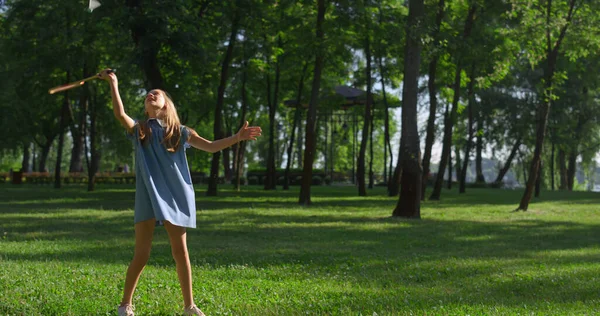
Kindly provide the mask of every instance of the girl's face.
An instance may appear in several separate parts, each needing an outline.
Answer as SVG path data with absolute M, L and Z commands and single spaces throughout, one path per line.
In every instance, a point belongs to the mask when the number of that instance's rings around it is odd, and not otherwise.
M 165 99 L 161 92 L 158 90 L 151 90 L 147 95 L 145 99 L 145 108 L 148 113 L 155 113 L 160 110 L 165 106 Z

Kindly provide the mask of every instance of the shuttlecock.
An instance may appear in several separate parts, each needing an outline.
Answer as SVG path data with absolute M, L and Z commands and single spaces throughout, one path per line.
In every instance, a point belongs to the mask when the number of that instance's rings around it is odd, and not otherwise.
M 96 0 L 90 0 L 89 5 L 89 10 L 92 11 L 100 6 L 101 6 L 101 5 L 100 1 Z

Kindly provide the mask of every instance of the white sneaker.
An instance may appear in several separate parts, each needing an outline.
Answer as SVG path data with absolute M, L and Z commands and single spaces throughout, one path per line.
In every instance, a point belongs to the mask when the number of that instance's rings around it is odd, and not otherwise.
M 205 316 L 205 315 L 196 305 L 192 305 L 190 306 L 185 308 L 184 310 L 184 314 L 187 316 L 192 315 L 201 316 Z
M 118 307 L 118 315 L 121 316 L 134 316 L 134 308 L 132 305 L 128 304 L 127 305 Z

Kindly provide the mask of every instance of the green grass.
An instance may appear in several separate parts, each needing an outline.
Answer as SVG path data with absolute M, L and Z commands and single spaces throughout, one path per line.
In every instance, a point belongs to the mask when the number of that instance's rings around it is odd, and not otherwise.
M 385 196 L 383 188 L 377 188 L 366 198 L 357 198 L 355 188 L 313 187 L 313 208 L 302 208 L 297 205 L 298 190 L 267 192 L 258 187 L 245 188 L 240 194 L 225 186 L 218 197 L 204 197 L 205 187 L 197 187 L 198 229 L 188 230 L 188 244 L 192 263 L 196 303 L 209 315 L 589 315 L 600 313 L 600 219 L 599 215 L 600 194 L 583 192 L 542 192 L 542 198 L 533 202 L 528 212 L 514 212 L 523 191 L 472 189 L 464 196 L 445 190 L 440 201 L 422 203 L 422 220 L 403 220 L 390 217 L 397 199 Z M 133 253 L 133 187 L 101 187 L 90 194 L 82 187 L 68 187 L 60 190 L 39 186 L 17 186 L 0 184 L 0 315 L 114 315 L 121 297 L 126 268 Z M 138 315 L 181 315 L 182 299 L 166 233 L 161 226 L 156 230 L 151 258 L 133 299 Z

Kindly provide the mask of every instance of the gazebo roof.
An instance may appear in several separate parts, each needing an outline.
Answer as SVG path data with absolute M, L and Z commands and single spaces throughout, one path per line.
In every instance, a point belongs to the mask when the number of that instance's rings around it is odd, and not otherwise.
M 344 97 L 347 99 L 357 100 L 361 97 L 365 95 L 366 95 L 366 91 L 352 87 L 344 86 L 335 86 L 334 90 L 336 94 Z

